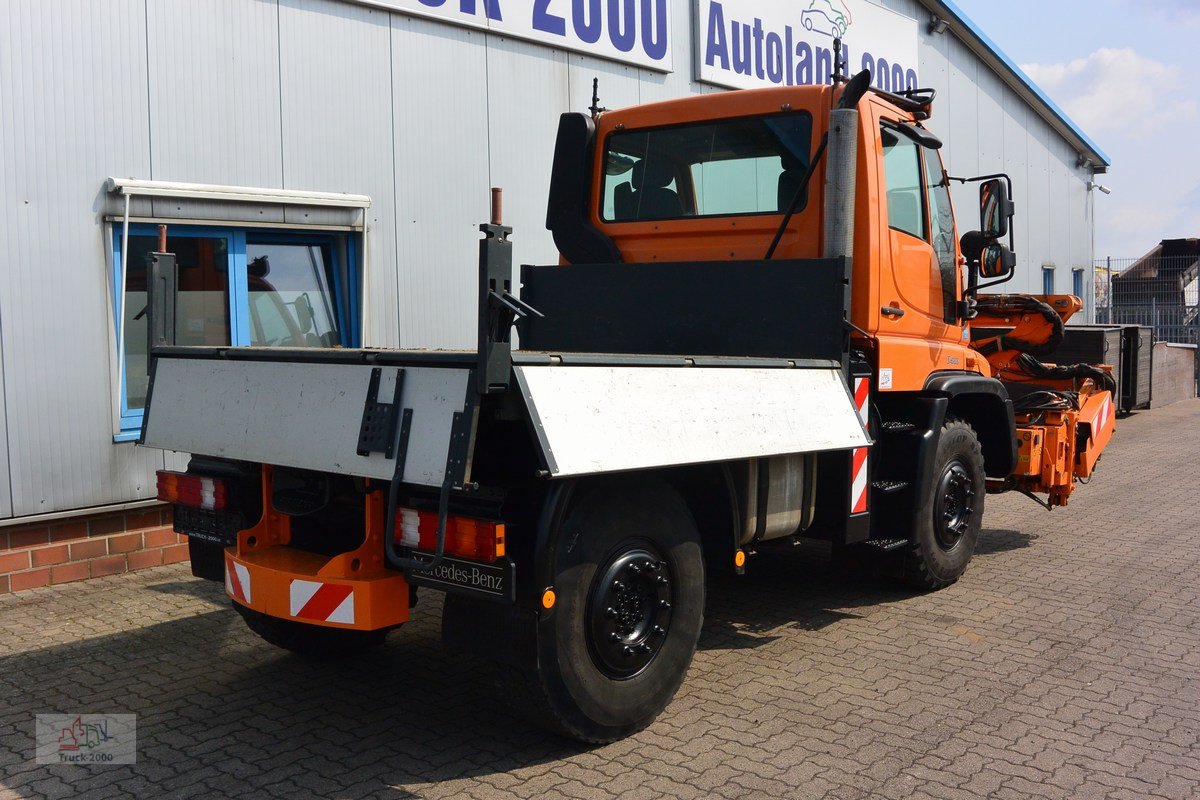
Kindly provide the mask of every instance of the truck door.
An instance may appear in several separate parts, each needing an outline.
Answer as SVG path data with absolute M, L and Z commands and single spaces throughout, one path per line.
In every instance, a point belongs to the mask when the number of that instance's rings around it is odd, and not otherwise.
M 956 262 L 954 221 L 945 177 L 938 154 L 934 150 L 924 147 L 885 121 L 880 127 L 883 154 L 888 246 L 885 251 L 891 258 L 892 285 L 885 279 L 881 284 L 881 304 L 901 309 L 904 314 L 885 314 L 880 325 L 880 334 L 957 341 L 955 305 L 961 291 Z

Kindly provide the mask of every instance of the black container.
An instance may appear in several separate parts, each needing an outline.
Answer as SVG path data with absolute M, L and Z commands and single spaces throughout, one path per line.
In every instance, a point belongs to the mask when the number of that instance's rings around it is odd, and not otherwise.
M 1121 372 L 1121 390 L 1119 404 L 1119 411 L 1125 413 L 1150 407 L 1151 402 L 1153 339 L 1153 328 L 1146 326 L 1129 325 L 1122 328 L 1125 339 L 1123 350 L 1124 354 Z
M 1114 398 L 1118 405 L 1118 412 L 1123 410 L 1120 405 L 1123 394 L 1123 375 L 1127 359 L 1126 350 L 1127 340 L 1122 326 L 1102 325 L 1067 325 L 1064 329 L 1063 341 L 1053 353 L 1042 358 L 1044 362 L 1062 365 L 1068 365 L 1082 363 L 1094 365 L 1106 364 L 1114 367 L 1113 376 L 1117 384 L 1117 390 Z

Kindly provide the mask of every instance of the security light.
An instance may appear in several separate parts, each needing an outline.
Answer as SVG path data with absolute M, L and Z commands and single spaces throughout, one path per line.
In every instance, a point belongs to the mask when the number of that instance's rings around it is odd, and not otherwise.
M 933 15 L 928 26 L 928 32 L 931 34 L 942 34 L 947 30 L 948 26 L 947 20 L 941 18 L 936 15 Z
M 1089 191 L 1098 190 L 1107 195 L 1112 195 L 1112 189 L 1102 184 L 1089 181 L 1087 184 L 1087 188 Z

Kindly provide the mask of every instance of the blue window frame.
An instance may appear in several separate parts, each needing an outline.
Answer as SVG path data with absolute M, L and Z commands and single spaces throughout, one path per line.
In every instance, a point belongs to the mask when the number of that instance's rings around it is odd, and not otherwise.
M 1079 268 L 1075 268 L 1072 273 L 1073 295 L 1080 298 L 1086 304 L 1088 299 L 1084 297 L 1084 270 Z
M 360 347 L 361 337 L 357 234 L 173 225 L 168 229 L 168 247 L 176 254 L 179 273 L 176 297 L 176 343 L 196 345 L 343 347 Z M 156 245 L 156 226 L 144 224 L 130 224 L 125 293 L 125 359 L 120 381 L 120 433 L 113 438 L 118 441 L 136 440 L 143 421 L 148 367 L 146 309 L 148 304 L 145 257 Z M 113 314 L 120 310 L 122 241 L 121 226 L 113 225 Z
M 1042 295 L 1053 295 L 1055 292 L 1055 271 L 1054 267 L 1042 267 L 1042 274 L 1043 282 Z

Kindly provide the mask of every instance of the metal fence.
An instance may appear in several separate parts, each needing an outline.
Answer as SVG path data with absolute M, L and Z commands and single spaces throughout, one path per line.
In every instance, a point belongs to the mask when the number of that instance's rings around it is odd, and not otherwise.
M 1133 324 L 1149 326 L 1154 329 L 1155 340 L 1189 344 L 1200 344 L 1200 304 L 1198 276 L 1200 261 L 1192 256 L 1169 256 L 1152 254 L 1138 259 L 1107 258 L 1096 261 L 1094 305 L 1097 324 Z
M 1134 324 L 1152 327 L 1155 341 L 1194 345 L 1200 345 L 1200 261 L 1195 254 L 1179 255 L 1168 254 L 1162 245 L 1146 256 L 1136 259 L 1106 258 L 1095 262 L 1095 282 L 1094 303 L 1096 324 Z M 1200 346 L 1195 352 L 1195 375 L 1197 394 L 1200 394 Z

